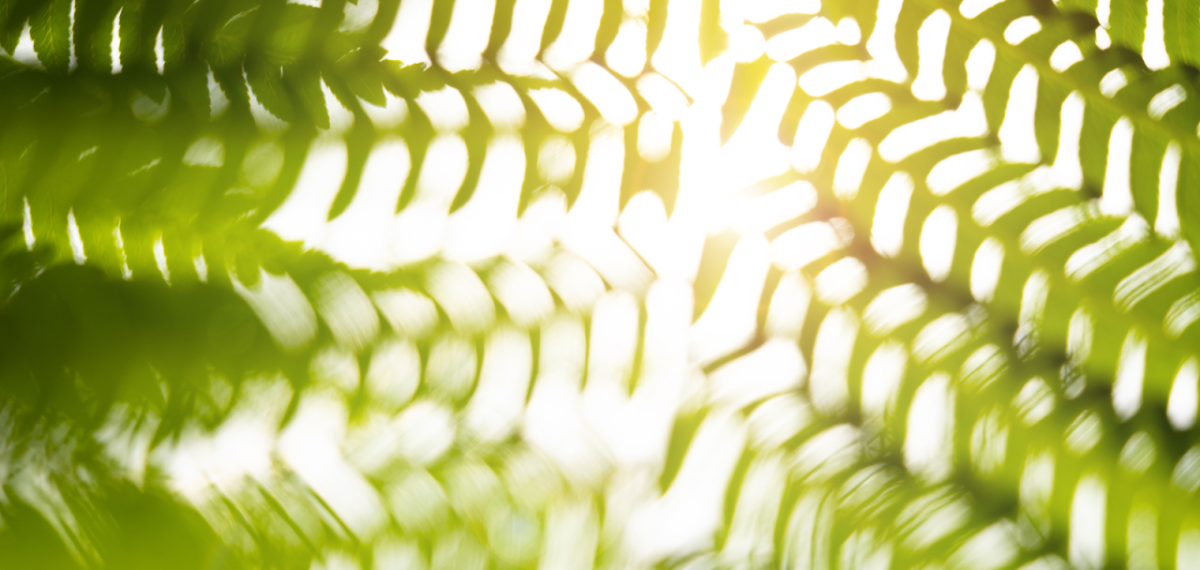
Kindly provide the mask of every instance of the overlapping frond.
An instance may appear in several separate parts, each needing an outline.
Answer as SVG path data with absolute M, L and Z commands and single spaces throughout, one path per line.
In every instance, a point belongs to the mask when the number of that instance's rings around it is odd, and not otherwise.
M 103 267 L 108 277 L 69 267 L 24 280 L 11 302 L 14 362 L 28 361 L 42 394 L 57 382 L 144 388 L 107 414 L 95 437 L 120 476 L 170 488 L 203 514 L 221 542 L 254 565 L 484 566 L 958 568 L 1186 564 L 1200 547 L 1200 523 L 1189 515 L 1200 452 L 1187 446 L 1197 409 L 1195 210 L 1197 96 L 1188 29 L 1185 1 L 1144 6 L 917 0 L 844 3 L 370 2 L 61 3 L 3 3 L 0 98 L 15 119 L 1 130 L 7 222 L 22 224 L 27 246 L 50 245 L 59 260 Z M 82 314 L 75 344 L 37 335 L 69 326 L 37 317 L 71 296 L 54 285 L 119 297 L 134 317 Z M 99 538 L 68 524 L 55 529 L 84 561 L 106 560 Z M 61 501 L 38 509 L 51 522 L 79 513 Z M 160 442 L 154 426 L 173 413 L 175 437 Z

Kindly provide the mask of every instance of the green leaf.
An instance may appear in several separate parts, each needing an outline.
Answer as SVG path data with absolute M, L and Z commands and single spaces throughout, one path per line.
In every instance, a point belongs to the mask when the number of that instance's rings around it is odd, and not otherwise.
M 1187 0 L 1164 0 L 1163 14 L 1164 24 L 1164 38 L 1167 51 L 1174 59 L 1193 64 L 1200 60 L 1200 20 L 1191 17 L 1197 9 L 1195 2 Z
M 66 73 L 71 59 L 71 39 L 70 34 L 71 16 L 70 12 L 72 5 L 71 0 L 51 0 L 30 18 L 31 35 L 38 58 L 50 71 L 60 74 Z
M 273 61 L 284 65 L 300 60 L 313 43 L 311 39 L 316 22 L 319 9 L 304 5 L 286 4 L 279 16 L 279 20 L 269 37 L 265 39 L 265 51 Z
M 346 85 L 354 95 L 374 105 L 382 107 L 386 105 L 382 69 L 380 65 L 363 65 L 359 73 L 350 74 L 346 78 Z
M 277 117 L 285 121 L 292 121 L 294 117 L 294 111 L 290 93 L 284 84 L 282 76 L 282 70 L 279 66 L 255 61 L 248 61 L 246 67 L 246 76 L 248 84 L 257 100 L 269 111 Z
M 246 52 L 247 42 L 258 8 L 254 7 L 233 15 L 223 24 L 212 38 L 203 45 L 205 59 L 211 63 L 214 68 L 231 68 L 240 64 Z
M 1110 18 L 1109 31 L 1113 40 L 1127 46 L 1135 46 L 1139 50 L 1143 44 L 1148 10 L 1145 2 L 1138 0 L 1113 0 L 1110 6 L 1111 13 Z
M 284 68 L 283 79 L 289 91 L 293 93 L 301 106 L 305 109 L 307 115 L 316 127 L 322 129 L 330 129 L 330 121 L 324 94 L 321 88 L 321 79 L 319 73 L 314 69 L 297 66 Z
M 168 67 L 164 75 L 169 85 L 173 99 L 173 103 L 187 109 L 194 118 L 201 120 L 207 120 L 210 114 L 211 104 L 208 84 L 207 69 L 201 66 L 189 66 Z
M 9 53 L 13 53 L 18 42 L 30 13 L 40 7 L 36 0 L 10 0 L 0 4 L 0 46 Z
M 1120 567 L 1140 552 L 1170 568 L 1192 527 L 1193 430 L 1178 420 L 1189 363 L 1200 359 L 1200 285 L 1191 251 L 1200 251 L 1199 90 L 1195 0 L 1167 0 L 1163 33 L 1173 66 L 1149 71 L 1139 55 L 1158 22 L 1145 0 L 1115 0 L 1106 21 L 1114 46 L 1098 48 L 1094 0 L 1004 0 L 973 19 L 945 0 L 839 0 L 776 4 L 809 13 L 772 14 L 767 3 L 722 2 L 556 2 L 530 12 L 528 3 L 500 2 L 485 41 L 479 70 L 442 70 L 468 2 L 435 2 L 424 36 L 429 66 L 381 60 L 400 2 L 381 0 L 369 34 L 340 33 L 343 0 L 326 0 L 319 9 L 273 0 L 75 0 L 80 73 L 0 66 L 0 345 L 0 481 L 9 500 L 0 506 L 0 558 L 21 566 L 164 567 L 173 553 L 200 567 L 367 567 L 408 555 L 418 567 L 478 569 L 544 565 L 561 512 L 605 546 L 578 559 L 605 568 L 629 565 L 621 532 L 609 537 L 612 456 L 589 443 L 569 450 L 589 467 L 569 469 L 536 438 L 549 375 L 567 371 L 587 395 L 611 364 L 618 392 L 636 402 L 655 381 L 642 373 L 676 361 L 685 396 L 679 410 L 649 419 L 663 429 L 646 501 L 672 495 L 702 454 L 713 485 L 686 498 L 713 515 L 690 549 L 637 563 L 649 566 L 972 568 L 1081 565 L 1074 516 L 1094 476 L 1104 481 L 1104 562 Z M 177 482 L 157 461 L 177 444 L 201 447 L 233 412 L 239 421 L 302 431 L 315 416 L 339 439 L 326 456 L 369 512 L 377 495 L 379 527 L 364 529 L 321 481 L 272 447 L 249 478 L 235 472 L 184 505 L 157 499 Z M 615 62 L 614 39 L 622 24 L 647 30 L 645 71 L 609 83 L 613 103 L 631 97 L 638 114 L 620 128 L 597 116 L 607 101 L 584 101 L 586 68 Z M 413 404 L 449 415 L 450 448 L 431 464 L 392 456 L 390 427 L 408 421 Z M 594 47 L 585 68 L 513 70 L 504 48 L 535 39 Z M 767 73 L 806 76 L 830 63 L 854 81 L 816 97 L 805 79 L 764 94 Z M 416 243 L 428 256 L 366 271 L 331 260 L 328 252 L 403 251 Z M 786 64 L 771 58 L 783 35 L 806 25 L 837 33 Z M 524 417 L 496 442 L 478 436 L 477 414 L 508 400 Z M 45 2 L 0 2 L 0 42 L 11 42 Z M 548 125 L 536 90 L 555 89 L 564 114 L 582 108 L 582 123 L 563 133 Z M 647 292 L 622 281 L 662 269 L 661 242 L 692 256 Z M 302 209 L 316 229 L 294 244 L 262 228 Z M 677 340 L 701 338 L 706 326 L 747 340 L 699 357 Z M 355 117 L 355 129 L 331 134 L 322 81 Z M 470 119 L 466 128 L 440 133 L 428 119 L 456 110 L 460 94 Z M 793 143 L 814 145 L 822 160 L 809 172 L 789 168 Z M 129 104 L 143 96 L 171 107 L 157 123 L 135 118 Z M 124 73 L 110 75 L 111 23 L 120 9 Z M 684 301 L 670 334 L 672 357 L 662 360 L 662 305 Z M 939 9 L 952 22 L 944 53 L 923 25 Z M 264 108 L 296 128 L 270 131 L 249 103 L 251 91 Z M 1132 155 L 1109 143 L 1118 120 L 1133 125 Z M 444 179 L 444 158 L 464 148 L 464 181 Z M 1174 195 L 1163 159 L 1173 142 L 1183 155 Z M 892 41 L 908 78 L 874 76 L 887 62 Z M 843 451 L 810 470 L 831 433 L 846 440 Z M 414 520 L 413 496 L 432 497 L 435 523 Z M 384 402 L 378 387 L 398 376 L 413 392 Z M 161 76 L 149 65 L 160 26 L 167 65 Z M 858 148 L 870 157 L 856 186 L 846 177 Z M 1037 71 L 1036 93 L 1013 90 L 1016 74 Z M 930 144 L 897 159 L 892 144 L 906 137 Z M 134 491 L 127 456 L 151 458 Z M 735 445 L 703 447 L 714 421 Z M 828 136 L 799 124 L 830 109 Z M 924 444 L 947 455 L 937 470 L 921 464 Z M 30 486 L 29 457 L 55 458 Z M 489 384 L 498 370 L 514 380 L 500 399 Z M 1022 39 L 1008 33 L 1019 17 L 1039 30 Z M 483 326 L 457 326 L 472 311 L 496 317 Z M 728 35 L 746 61 L 719 58 Z M 493 122 L 517 101 L 525 121 Z M 935 434 L 921 423 L 944 412 L 951 421 Z M 689 111 L 658 105 L 677 88 Z M 724 304 L 741 324 L 711 326 Z M 572 16 L 580 6 L 600 8 L 598 23 Z M 144 450 L 111 438 L 135 428 Z M 786 259 L 798 251 L 820 256 L 797 269 Z M 1169 225 L 1171 199 L 1178 203 L 1180 243 Z M 763 380 L 798 364 L 795 380 Z M 510 240 L 501 256 L 469 257 Z M 887 297 L 898 289 L 920 294 L 920 302 Z M 611 332 L 613 306 L 629 317 Z M 788 367 L 764 356 L 789 353 Z M 1122 199 L 1127 175 L 1133 211 Z M 768 229 L 749 222 L 777 216 Z

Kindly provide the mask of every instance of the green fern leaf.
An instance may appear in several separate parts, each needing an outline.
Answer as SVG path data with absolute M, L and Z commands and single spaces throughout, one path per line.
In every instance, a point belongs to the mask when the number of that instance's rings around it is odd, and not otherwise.
M 38 57 L 49 70 L 59 74 L 66 73 L 70 61 L 71 3 L 60 0 L 55 2 L 49 2 L 31 18 L 31 35 Z

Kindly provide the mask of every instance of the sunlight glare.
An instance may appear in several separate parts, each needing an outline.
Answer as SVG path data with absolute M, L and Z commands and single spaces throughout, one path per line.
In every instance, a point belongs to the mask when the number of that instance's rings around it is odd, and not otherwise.
M 777 63 L 771 66 L 741 124 L 721 150 L 726 168 L 722 174 L 727 188 L 735 191 L 769 177 L 781 174 L 788 170 L 790 149 L 779 141 L 778 128 L 793 94 L 796 76 L 791 65 Z
M 1140 408 L 1142 403 L 1146 361 L 1146 339 L 1135 330 L 1131 330 L 1127 335 L 1120 353 L 1112 394 L 1113 406 L 1118 418 L 1122 421 L 1129 420 Z
M 908 354 L 903 345 L 896 341 L 890 340 L 885 342 L 871 354 L 864 366 L 862 380 L 861 403 L 863 415 L 867 425 L 879 430 L 883 429 L 894 413 L 898 394 L 904 378 Z
M 944 373 L 935 373 L 917 389 L 907 416 L 907 431 L 903 446 L 905 467 L 913 474 L 930 483 L 936 483 L 948 476 L 952 467 L 954 448 L 954 418 L 955 394 L 950 385 L 950 376 Z
M 805 361 L 796 343 L 786 339 L 773 339 L 753 351 L 713 371 L 708 378 L 710 403 L 727 407 L 736 410 L 774 395 L 792 392 L 800 387 L 807 373 Z
M 766 53 L 769 58 L 778 62 L 785 62 L 796 58 L 809 51 L 835 43 L 838 39 L 837 28 L 826 18 L 818 16 L 814 18 L 797 28 L 774 35 L 766 42 Z
M 864 138 L 855 138 L 848 143 L 837 163 L 833 181 L 833 191 L 838 198 L 844 201 L 850 201 L 854 199 L 858 192 L 874 151 L 874 147 Z
M 1128 80 L 1124 71 L 1120 69 L 1114 69 L 1102 77 L 1099 87 L 1102 94 L 1109 98 L 1113 97 L 1123 88 L 1128 84 Z
M 797 172 L 804 173 L 811 172 L 819 165 L 829 136 L 834 125 L 835 113 L 829 104 L 820 100 L 811 102 L 800 119 L 796 132 L 795 142 L 792 148 L 791 157 L 792 166 Z
M 766 42 L 761 31 L 756 26 L 745 25 L 733 31 L 728 37 L 728 52 L 738 63 L 750 63 L 761 57 L 766 50 Z
M 1148 105 L 1148 112 L 1151 117 L 1155 119 L 1160 119 L 1169 112 L 1187 99 L 1187 91 L 1179 84 L 1175 84 L 1157 93 L 1150 101 Z
M 798 271 L 791 271 L 782 276 L 771 297 L 765 325 L 766 334 L 770 337 L 779 337 L 795 339 L 800 336 L 801 328 L 805 320 L 811 298 L 811 289 L 806 278 Z
M 513 260 L 503 260 L 493 270 L 489 277 L 490 288 L 514 323 L 522 327 L 531 327 L 548 318 L 553 311 L 554 302 L 550 292 L 545 283 L 537 273 L 528 266 Z
M 880 192 L 876 205 L 870 236 L 872 247 L 884 257 L 893 258 L 899 255 L 903 246 L 906 220 L 914 184 L 910 175 L 902 171 L 898 171 L 891 176 Z
M 615 77 L 600 65 L 587 61 L 573 68 L 569 75 L 571 81 L 585 98 L 592 103 L 606 121 L 618 126 L 624 126 L 634 121 L 638 115 L 637 105 L 628 89 Z
M 619 74 L 630 78 L 637 77 L 643 72 L 647 60 L 646 41 L 647 31 L 645 22 L 639 19 L 626 17 L 618 30 L 616 37 L 605 53 L 605 61 L 608 67 Z
M 400 138 L 387 138 L 376 144 L 369 155 L 353 199 L 342 213 L 326 225 L 326 232 L 319 248 L 352 267 L 382 270 L 388 268 L 393 261 L 388 247 L 389 231 L 399 199 L 403 183 L 408 176 L 411 166 L 407 145 Z
M 998 164 L 993 149 L 979 149 L 954 155 L 940 161 L 931 169 L 926 181 L 929 190 L 936 196 L 942 196 L 947 194 L 966 183 L 988 172 Z
M 420 339 L 431 333 L 438 320 L 437 309 L 433 301 L 421 293 L 407 289 L 385 289 L 372 292 L 372 299 L 394 332 L 404 337 Z
M 692 328 L 690 352 L 694 361 L 704 364 L 711 362 L 743 346 L 752 340 L 757 323 L 757 307 L 770 264 L 768 241 L 758 235 L 741 238 L 730 257 L 725 272 L 708 306 Z
M 856 60 L 823 63 L 812 68 L 799 77 L 798 84 L 808 95 L 815 97 L 821 97 L 833 92 L 853 83 L 869 78 L 863 63 Z
M 962 137 L 976 137 L 988 134 L 988 125 L 981 98 L 977 93 L 969 92 L 964 95 L 957 110 L 947 111 L 913 121 L 892 130 L 879 145 L 878 150 L 881 157 L 889 163 L 896 163 L 914 154 L 941 142 Z
M 531 89 L 527 93 L 549 124 L 556 130 L 563 133 L 571 133 L 580 128 L 584 119 L 584 113 L 582 107 L 576 99 L 562 90 L 551 87 L 536 89 Z
M 650 72 L 640 76 L 637 82 L 637 91 L 642 96 L 655 112 L 673 120 L 679 120 L 688 106 L 688 101 L 686 95 L 667 79 L 656 73 Z
M 1103 479 L 1093 473 L 1082 477 L 1075 489 L 1071 505 L 1068 548 L 1070 561 L 1073 567 L 1088 570 L 1097 570 L 1105 565 L 1105 521 L 1107 488 Z
M 568 3 L 561 30 L 557 38 L 542 53 L 542 60 L 551 68 L 560 71 L 584 61 L 592 55 L 595 44 L 595 39 L 603 14 L 603 3 L 577 1 Z
M 859 329 L 859 321 L 853 310 L 843 307 L 838 307 L 830 310 L 819 326 L 814 343 L 813 360 L 809 381 L 809 394 L 814 407 L 823 414 L 833 414 L 844 410 L 849 398 L 849 380 L 848 375 L 856 337 Z M 808 441 L 816 446 L 817 436 Z
M 966 62 L 967 78 L 968 85 L 973 91 L 981 92 L 985 89 L 993 69 L 995 61 L 996 52 L 994 44 L 986 39 L 982 39 L 972 49 Z
M 868 274 L 866 266 L 860 261 L 853 257 L 845 257 L 831 264 L 817 275 L 814 280 L 816 296 L 821 302 L 832 306 L 841 305 L 862 291 L 867 286 Z
M 638 130 L 637 149 L 640 156 L 649 162 L 657 162 L 663 160 L 670 154 L 675 125 L 673 121 L 651 110 L 642 115 L 638 123 Z
M 365 380 L 365 389 L 379 404 L 394 409 L 409 402 L 418 388 L 421 376 L 421 361 L 417 346 L 410 340 L 390 339 L 382 342 L 373 350 Z
M 516 91 L 511 85 L 505 82 L 498 81 L 493 83 L 480 86 L 475 88 L 472 93 L 476 101 L 481 107 L 495 130 L 518 130 L 525 122 L 525 110 L 524 105 Z
M 1041 157 L 1035 133 L 1035 115 L 1037 104 L 1038 73 L 1032 65 L 1026 64 L 1018 73 L 1012 84 L 1005 112 L 1005 118 L 998 132 L 1001 145 L 1001 154 L 1006 161 L 1016 163 L 1037 163 Z
M 867 306 L 863 314 L 863 320 L 868 332 L 876 336 L 886 336 L 901 326 L 915 319 L 925 312 L 928 304 L 928 299 L 923 289 L 916 285 L 909 283 L 888 288 L 878 294 Z
M 793 475 L 813 483 L 820 483 L 830 479 L 855 465 L 863 455 L 862 440 L 859 428 L 850 424 L 838 424 L 810 437 L 794 452 Z
M 787 231 L 775 238 L 771 243 L 771 257 L 774 265 L 784 271 L 792 271 L 802 267 L 850 244 L 853 238 L 853 229 L 848 222 L 840 219 L 834 219 L 827 222 L 822 221 L 803 224 Z
M 348 158 L 346 144 L 339 140 L 331 141 L 320 139 L 313 142 L 292 190 L 283 204 L 262 223 L 262 227 L 275 233 L 285 240 L 315 243 L 319 241 L 324 233 L 326 216 L 345 175 Z
M 1200 379 L 1200 366 L 1195 358 L 1189 358 L 1180 368 L 1173 382 L 1168 402 L 1167 415 L 1171 426 L 1178 431 L 1190 429 L 1195 423 L 1197 415 L 1198 401 L 1198 379 Z
M 529 337 L 518 330 L 508 327 L 499 327 L 488 334 L 485 342 L 483 360 L 477 385 L 465 412 L 464 425 L 484 442 L 499 442 L 514 432 L 518 427 L 532 373 L 533 359 Z
M 868 93 L 851 99 L 837 111 L 838 122 L 848 129 L 853 130 L 890 112 L 892 108 L 891 99 L 884 93 Z
M 576 159 L 575 149 L 570 139 L 564 136 L 550 136 L 545 139 L 539 149 L 537 166 L 539 175 L 545 182 L 552 184 L 563 184 L 569 181 L 575 171 Z
M 450 73 L 478 69 L 482 63 L 481 53 L 487 48 L 495 8 L 495 4 L 486 0 L 456 1 L 453 6 L 449 26 L 437 49 L 438 64 Z
M 731 225 L 741 236 L 765 232 L 783 223 L 798 218 L 816 206 L 818 196 L 816 188 L 806 181 L 796 181 L 784 187 L 750 200 L 736 207 L 731 217 Z
M 519 203 L 526 168 L 524 148 L 520 138 L 506 134 L 495 137 L 489 142 L 475 189 L 467 203 L 453 213 L 449 219 L 448 233 L 443 252 L 446 258 L 471 263 L 490 258 L 505 250 L 515 230 Z
M 918 100 L 935 101 L 943 99 L 947 93 L 943 80 L 943 65 L 951 21 L 948 12 L 938 9 L 924 21 L 918 32 L 918 44 L 919 56 L 918 73 L 910 89 Z
M 1143 44 L 1140 51 L 1145 65 L 1151 70 L 1158 70 L 1166 68 L 1172 63 L 1166 44 L 1166 34 L 1164 17 L 1170 14 L 1166 8 L 1164 0 L 1147 0 L 1145 26 L 1143 33 Z
M 507 73 L 519 76 L 535 75 L 553 77 L 553 72 L 536 60 L 543 38 L 543 29 L 551 8 L 552 0 L 517 0 L 513 6 L 511 18 L 511 29 L 497 56 L 497 61 L 501 69 Z
M 416 103 L 428 118 L 436 130 L 442 133 L 459 131 L 466 127 L 469 122 L 469 115 L 465 100 L 459 91 L 450 86 L 446 86 L 436 91 L 423 91 L 416 99 Z
M 1058 46 L 1052 54 L 1050 58 L 1050 65 L 1056 71 L 1061 73 L 1065 71 L 1075 64 L 1083 60 L 1083 55 L 1078 45 L 1074 41 L 1068 40 Z
M 811 422 L 811 411 L 806 402 L 798 395 L 793 393 L 777 396 L 769 399 L 754 408 L 750 413 L 747 421 L 750 444 L 759 449 L 777 449 Z
M 906 81 L 908 77 L 908 73 L 897 51 L 896 38 L 896 29 L 902 6 L 902 0 L 880 0 L 877 5 L 876 16 L 876 22 L 871 35 L 866 44 L 867 52 L 875 59 L 869 63 L 872 76 L 898 83 Z
M 432 63 L 425 49 L 427 35 L 433 8 L 434 0 L 407 0 L 400 7 L 388 34 L 379 44 L 388 51 L 391 58 L 409 64 L 422 63 Z
M 1011 45 L 1018 45 L 1031 36 L 1041 31 L 1041 22 L 1034 16 L 1023 16 L 1012 21 L 1005 30 L 1004 35 L 1005 41 Z

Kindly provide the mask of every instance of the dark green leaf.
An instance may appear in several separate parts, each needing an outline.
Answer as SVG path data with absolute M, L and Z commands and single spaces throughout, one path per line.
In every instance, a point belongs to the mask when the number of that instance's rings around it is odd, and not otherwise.
M 31 35 L 38 58 L 46 68 L 55 73 L 66 73 L 71 59 L 71 39 L 70 35 L 71 17 L 70 11 L 72 6 L 71 0 L 51 0 L 31 17 Z

